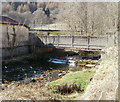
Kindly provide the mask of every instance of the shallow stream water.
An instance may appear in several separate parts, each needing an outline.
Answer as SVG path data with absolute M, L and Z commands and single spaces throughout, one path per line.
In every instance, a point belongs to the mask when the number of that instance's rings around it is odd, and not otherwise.
M 58 59 L 55 59 L 51 60 L 51 58 L 39 60 L 33 60 L 27 59 L 22 61 L 11 63 L 10 63 L 7 65 L 3 65 L 2 68 L 2 75 L 3 83 L 5 82 L 18 81 L 22 81 L 26 79 L 35 77 L 39 77 L 41 78 L 40 81 L 42 80 L 49 81 L 55 80 L 59 78 L 67 73 L 72 69 L 72 71 L 75 70 L 73 71 L 78 71 L 82 70 L 83 66 L 69 66 L 68 62 L 71 57 L 74 59 L 81 60 L 81 57 L 77 55 L 78 56 L 74 56 L 62 57 Z M 71 61 L 74 62 L 74 60 Z M 67 62 L 66 64 L 64 63 Z M 57 61 L 59 62 L 56 62 Z M 55 63 L 52 63 L 53 62 Z
M 40 60 L 36 61 L 24 60 L 25 61 L 12 63 L 8 65 L 3 65 L 2 68 L 2 79 L 8 81 L 20 81 L 25 79 L 26 78 L 34 77 L 42 74 L 46 72 L 52 72 L 54 78 L 55 76 L 56 78 L 56 73 L 58 76 L 59 72 L 57 71 L 67 71 L 69 68 L 70 67 L 66 64 L 60 64 L 48 62 L 48 60 Z

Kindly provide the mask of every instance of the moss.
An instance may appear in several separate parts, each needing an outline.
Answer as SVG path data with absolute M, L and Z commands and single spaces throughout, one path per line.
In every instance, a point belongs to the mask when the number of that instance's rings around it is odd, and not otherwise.
M 95 72 L 89 71 L 84 71 L 82 72 L 78 71 L 76 72 L 72 72 L 67 74 L 60 79 L 56 80 L 57 81 L 50 82 L 47 84 L 48 88 L 49 89 L 53 91 L 54 92 L 60 93 L 63 94 L 67 93 L 71 93 L 75 91 L 84 91 L 88 84 L 89 84 L 90 80 L 90 79 L 94 73 Z

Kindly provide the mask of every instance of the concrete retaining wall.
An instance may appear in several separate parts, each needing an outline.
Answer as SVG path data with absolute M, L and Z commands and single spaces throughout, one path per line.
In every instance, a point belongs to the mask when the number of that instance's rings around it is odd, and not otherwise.
M 12 49 L 10 48 L 11 49 L 5 48 L 2 49 L 2 53 L 3 59 L 5 58 L 9 58 L 15 56 L 19 56 L 24 55 L 29 53 L 28 50 L 29 52 L 29 47 L 27 46 L 20 46 L 22 47 L 18 46 L 20 47 L 16 47 Z
M 0 38 L 0 42 L 1 40 L 2 44 L 0 44 L 0 49 L 2 49 L 2 57 L 3 59 L 9 57 L 14 56 L 18 56 L 29 53 L 29 49 L 27 45 L 28 45 L 29 37 L 29 29 L 23 26 L 15 25 L 4 24 L 0 24 L 0 26 L 2 29 L 2 38 Z
M 50 52 L 55 48 L 53 47 L 47 46 L 43 43 L 44 42 L 40 40 L 42 39 L 38 39 L 40 38 L 35 34 L 37 33 L 34 33 L 30 32 L 29 35 L 29 49 L 30 53 L 40 54 L 38 55 L 42 54 L 41 55 L 45 53 Z

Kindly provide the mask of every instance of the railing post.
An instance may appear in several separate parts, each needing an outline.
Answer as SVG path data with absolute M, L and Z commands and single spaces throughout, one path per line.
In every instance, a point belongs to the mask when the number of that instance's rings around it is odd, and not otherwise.
M 47 45 L 47 36 L 45 36 L 46 40 L 45 42 Z
M 88 36 L 88 50 L 89 50 L 90 38 L 90 36 Z
M 72 43 L 71 45 L 73 48 L 74 44 L 73 46 L 74 42 L 74 36 L 71 36 L 72 39 Z
M 60 39 L 58 34 L 58 44 L 57 44 L 59 47 L 59 39 Z

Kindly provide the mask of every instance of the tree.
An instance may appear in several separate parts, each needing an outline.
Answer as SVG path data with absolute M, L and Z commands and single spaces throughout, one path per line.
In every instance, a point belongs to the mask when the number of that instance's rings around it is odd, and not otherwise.
M 23 5 L 19 5 L 17 9 L 17 12 L 22 13 L 23 11 Z
M 64 3 L 63 7 L 61 7 L 60 14 L 58 16 L 58 21 L 62 22 L 61 21 L 66 23 L 69 30 L 70 30 L 75 33 L 72 34 L 83 34 L 87 35 L 100 34 L 106 34 L 106 32 L 107 32 L 114 29 L 117 21 L 117 10 L 118 8 L 117 3 L 99 2 L 75 2 L 73 3 Z M 78 31 L 81 31 L 81 33 L 78 33 Z
M 61 8 L 60 13 L 58 16 L 58 20 L 61 21 L 65 20 L 63 21 L 67 24 L 67 28 L 71 31 L 72 31 L 72 34 L 74 31 L 74 34 L 78 34 L 78 30 L 79 32 L 81 30 L 82 35 L 83 33 L 82 32 L 85 31 L 85 27 L 87 30 L 87 23 L 86 25 L 87 20 L 84 20 L 88 18 L 84 16 L 86 15 L 87 17 L 86 13 L 87 15 L 86 10 L 87 8 L 86 3 L 80 3 L 74 2 L 76 3 L 64 3 L 64 6 Z
M 34 25 L 37 26 L 44 24 L 46 19 L 44 13 L 42 9 L 37 9 L 33 14 L 34 16 L 32 20 Z
M 31 11 L 30 10 L 28 5 L 24 5 L 23 8 L 23 12 Z
M 8 3 L 2 3 L 2 13 L 7 13 L 11 11 L 13 11 L 13 6 L 12 6 Z

